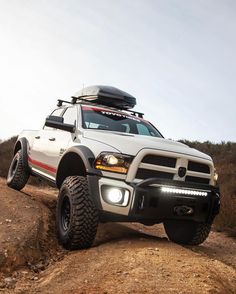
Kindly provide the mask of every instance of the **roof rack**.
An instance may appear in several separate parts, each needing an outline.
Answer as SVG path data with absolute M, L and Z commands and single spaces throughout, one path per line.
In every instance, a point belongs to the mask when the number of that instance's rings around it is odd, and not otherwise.
M 144 113 L 138 112 L 133 110 L 125 109 L 120 109 L 116 107 L 106 106 L 107 105 L 102 105 L 98 103 L 81 98 L 83 97 L 79 97 L 71 96 L 72 100 L 70 101 L 68 101 L 60 99 L 56 100 L 58 101 L 57 106 L 60 107 L 64 104 L 62 103 L 72 104 L 76 104 L 78 100 L 79 100 L 85 103 L 90 104 L 101 107 L 102 106 L 103 106 L 115 109 L 116 110 L 122 110 L 128 112 L 132 115 L 143 119 Z
M 124 110 L 131 113 L 131 115 L 136 116 L 140 117 L 138 118 L 143 118 L 144 114 L 144 113 L 139 112 L 131 110 Z
M 137 117 L 138 116 L 139 118 L 143 118 L 144 114 L 144 113 L 139 112 L 132 110 L 119 108 L 106 105 L 104 105 L 91 101 L 86 100 L 88 99 L 84 99 L 81 97 L 76 97 L 72 96 L 71 98 L 72 98 L 71 104 L 76 104 L 77 102 L 77 100 L 79 100 L 85 103 L 90 104 L 101 107 L 101 106 L 106 107 L 112 108 L 112 109 L 116 110 L 120 110 L 128 112 L 132 115 Z
M 71 104 L 76 104 L 77 100 L 81 100 L 82 101 L 91 103 L 95 104 L 97 103 L 93 103 L 93 102 L 83 98 L 79 97 L 72 96 L 71 99 L 72 97 L 71 102 Z
M 91 86 L 84 88 L 71 97 L 71 102 L 64 100 L 58 99 L 57 107 L 61 107 L 63 103 L 75 104 L 79 101 L 88 104 L 99 106 L 105 106 L 117 110 L 129 112 L 132 115 L 143 119 L 143 113 L 131 110 L 136 104 L 136 98 L 125 92 L 121 90 L 110 86 L 96 85 L 95 86 Z
M 60 107 L 64 104 L 62 103 L 73 104 L 72 102 L 60 99 L 56 100 L 58 101 L 57 104 L 58 107 Z
M 72 99 L 72 103 L 76 103 L 77 99 L 81 100 L 82 99 L 88 101 L 97 103 L 103 105 L 116 108 L 125 110 L 128 109 L 132 109 L 136 104 L 136 98 L 125 92 L 117 88 L 111 86 L 99 85 L 95 85 L 93 86 L 89 86 L 84 88 L 78 92 L 73 95 Z
M 78 102 L 79 104 L 78 100 L 85 104 L 91 104 L 95 106 L 102 107 L 108 107 L 115 110 L 122 110 L 124 109 L 115 107 L 102 104 L 92 101 L 87 100 L 89 99 L 85 99 L 81 97 L 78 97 L 80 98 L 72 96 L 71 104 L 76 104 Z

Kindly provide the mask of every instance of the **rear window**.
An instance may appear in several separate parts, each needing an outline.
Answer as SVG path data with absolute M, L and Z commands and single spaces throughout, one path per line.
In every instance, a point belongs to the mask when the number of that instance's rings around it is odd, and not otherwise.
M 102 130 L 119 132 L 135 134 L 157 137 L 162 137 L 162 136 L 155 127 L 154 127 L 148 122 L 144 120 L 134 116 L 121 112 L 96 107 L 82 106 L 83 128 L 88 129 L 95 129 Z

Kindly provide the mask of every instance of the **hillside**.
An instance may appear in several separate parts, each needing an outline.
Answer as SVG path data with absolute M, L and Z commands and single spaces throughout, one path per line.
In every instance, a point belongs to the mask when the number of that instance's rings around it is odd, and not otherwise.
M 205 153 L 210 155 L 213 158 L 216 169 L 219 175 L 219 183 L 221 190 L 222 196 L 221 207 L 221 211 L 219 216 L 215 219 L 215 224 L 219 229 L 230 228 L 234 228 L 234 231 L 236 231 L 236 213 L 235 215 L 236 207 L 236 143 L 230 142 L 225 142 L 214 144 L 208 141 L 201 143 L 197 141 L 192 142 L 184 140 L 185 141 L 180 141 Z
M 8 170 L 12 157 L 13 153 L 13 149 L 16 139 L 16 137 L 13 137 L 10 139 L 2 142 L 0 139 L 0 177 L 5 177 L 7 176 Z

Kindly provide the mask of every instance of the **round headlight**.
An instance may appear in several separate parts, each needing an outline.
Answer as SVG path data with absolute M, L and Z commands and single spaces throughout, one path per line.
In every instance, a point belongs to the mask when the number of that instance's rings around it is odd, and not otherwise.
M 109 165 L 114 165 L 118 164 L 119 161 L 118 158 L 113 155 L 106 155 L 108 156 L 104 156 L 106 157 L 104 158 Z

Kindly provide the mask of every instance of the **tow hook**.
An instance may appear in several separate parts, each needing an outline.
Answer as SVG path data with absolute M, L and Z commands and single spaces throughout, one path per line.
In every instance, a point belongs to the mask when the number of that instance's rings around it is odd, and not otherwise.
M 194 211 L 195 210 L 191 207 L 182 205 L 183 206 L 175 206 L 174 209 L 174 213 L 179 216 L 190 215 L 192 215 Z

